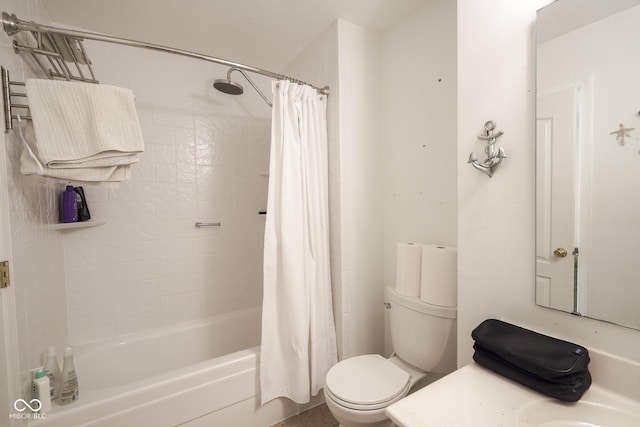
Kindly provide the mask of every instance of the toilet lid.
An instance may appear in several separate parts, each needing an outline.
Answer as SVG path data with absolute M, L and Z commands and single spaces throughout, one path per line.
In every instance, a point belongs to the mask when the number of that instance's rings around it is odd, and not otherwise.
M 387 403 L 398 399 L 406 394 L 410 385 L 410 375 L 398 366 L 379 355 L 373 354 L 345 359 L 331 368 L 326 377 L 326 388 L 329 393 L 343 404 L 354 409 L 372 409 L 383 406 Z

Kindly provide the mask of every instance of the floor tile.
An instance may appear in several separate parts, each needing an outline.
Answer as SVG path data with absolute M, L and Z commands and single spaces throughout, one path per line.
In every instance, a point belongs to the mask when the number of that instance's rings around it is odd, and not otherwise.
M 270 427 L 338 427 L 338 423 L 333 416 L 325 404 L 322 404 L 295 416 L 289 418 Z

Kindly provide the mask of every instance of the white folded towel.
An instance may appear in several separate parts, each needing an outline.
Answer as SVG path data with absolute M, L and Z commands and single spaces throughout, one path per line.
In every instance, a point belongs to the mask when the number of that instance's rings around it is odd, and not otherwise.
M 37 148 L 31 141 L 35 140 L 33 127 L 31 123 L 19 121 L 15 129 L 18 137 L 24 146 L 20 159 L 21 167 L 21 173 L 24 175 L 30 175 L 35 174 L 47 177 L 69 181 L 95 184 L 105 182 L 118 182 L 130 179 L 131 175 L 129 164 L 119 165 L 86 167 L 84 168 L 51 168 L 45 165 L 39 160 Z
M 134 96 L 131 90 L 114 86 L 54 80 L 26 79 L 26 91 L 36 135 L 35 143 L 39 157 L 47 167 L 64 169 L 93 167 L 95 161 L 104 159 L 119 158 L 117 164 L 127 164 L 127 161 L 119 157 L 125 156 L 132 164 L 136 153 L 144 151 L 144 142 L 134 102 Z M 111 164 L 107 161 L 98 163 L 104 167 Z

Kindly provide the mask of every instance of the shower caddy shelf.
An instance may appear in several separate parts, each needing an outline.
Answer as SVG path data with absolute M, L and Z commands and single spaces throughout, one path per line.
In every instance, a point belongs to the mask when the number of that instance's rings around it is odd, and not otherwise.
M 63 231 L 83 229 L 96 227 L 101 226 L 107 224 L 107 221 L 99 221 L 89 220 L 89 221 L 69 223 L 62 223 L 52 224 L 51 228 L 58 231 Z
M 146 42 L 89 32 L 66 29 L 20 20 L 15 15 L 2 12 L 2 26 L 7 35 L 16 37 L 13 42 L 14 51 L 25 56 L 25 62 L 33 64 L 50 79 L 59 79 L 92 83 L 99 83 L 94 74 L 91 62 L 84 47 L 84 39 L 117 44 L 169 53 L 215 63 L 235 69 L 256 73 L 277 80 L 288 80 L 295 83 L 312 87 L 320 93 L 329 96 L 330 87 L 318 87 L 292 77 L 251 66 L 195 52 Z M 3 85 L 3 99 L 5 115 L 5 132 L 13 128 L 13 120 L 17 119 L 17 109 L 25 112 L 20 118 L 29 119 L 27 103 L 14 103 L 12 97 L 26 98 L 25 93 L 12 91 L 12 87 L 24 86 L 24 82 L 10 81 L 8 71 L 3 69 L 2 75 Z

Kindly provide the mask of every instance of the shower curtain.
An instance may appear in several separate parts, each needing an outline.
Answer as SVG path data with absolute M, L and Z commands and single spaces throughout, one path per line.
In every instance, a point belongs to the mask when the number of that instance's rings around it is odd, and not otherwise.
M 264 285 L 260 366 L 261 398 L 262 405 L 277 397 L 286 397 L 298 403 L 306 403 L 323 388 L 326 372 L 337 362 L 336 338 L 332 307 L 329 256 L 328 181 L 326 105 L 328 99 L 309 86 L 285 81 L 273 82 L 273 105 L 268 197 L 264 247 Z

